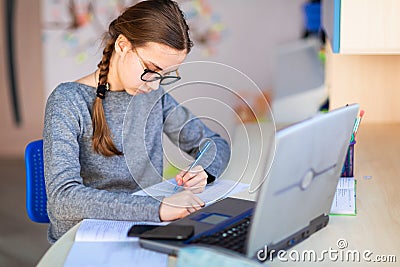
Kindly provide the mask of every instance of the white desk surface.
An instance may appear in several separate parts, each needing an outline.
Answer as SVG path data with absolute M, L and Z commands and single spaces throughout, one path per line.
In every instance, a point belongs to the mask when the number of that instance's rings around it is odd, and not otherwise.
M 380 263 L 366 262 L 361 258 L 360 264 L 353 261 L 329 261 L 329 255 L 325 255 L 325 262 L 312 262 L 313 266 L 345 264 L 347 266 L 398 266 L 400 262 L 400 159 L 400 124 L 366 124 L 360 126 L 355 152 L 355 176 L 357 180 L 357 216 L 331 216 L 327 227 L 296 246 L 292 248 L 301 254 L 306 250 L 314 250 L 319 256 L 322 251 L 331 249 L 341 251 L 337 245 L 338 239 L 344 239 L 348 245 L 343 251 L 358 251 L 362 253 L 368 250 L 373 253 L 368 255 L 372 259 L 379 255 L 384 256 L 394 255 L 397 263 Z M 38 266 L 62 266 L 74 241 L 74 237 L 79 224 L 71 229 L 50 248 L 39 262 Z M 271 266 L 282 266 L 283 264 L 291 266 L 310 266 L 310 262 L 292 262 L 287 254 L 288 263 L 275 259 L 267 264 Z M 174 258 L 170 257 L 170 266 L 174 266 Z

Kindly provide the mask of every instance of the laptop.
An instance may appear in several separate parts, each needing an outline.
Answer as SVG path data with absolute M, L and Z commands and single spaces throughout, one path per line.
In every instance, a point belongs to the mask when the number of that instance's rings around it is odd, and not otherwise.
M 255 258 L 259 252 L 267 247 L 268 252 L 286 250 L 306 239 L 311 235 L 328 225 L 330 210 L 345 158 L 359 106 L 358 104 L 352 104 L 332 111 L 325 114 L 320 114 L 277 131 L 275 136 L 276 148 L 272 165 L 265 172 L 266 178 L 258 190 L 256 201 L 252 201 L 230 197 L 226 198 L 193 213 L 185 218 L 173 222 L 169 225 L 193 225 L 195 230 L 192 237 L 184 241 L 144 239 L 140 238 L 140 245 L 145 248 L 177 256 L 179 249 L 192 244 L 221 247 L 238 252 L 250 258 Z

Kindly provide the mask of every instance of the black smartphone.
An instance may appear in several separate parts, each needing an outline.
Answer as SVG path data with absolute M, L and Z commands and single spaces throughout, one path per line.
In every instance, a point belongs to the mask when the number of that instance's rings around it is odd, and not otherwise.
M 191 237 L 194 233 L 194 226 L 190 225 L 174 225 L 168 224 L 170 225 L 156 227 L 143 232 L 139 235 L 140 238 L 149 239 L 154 239 L 175 240 L 185 240 Z
M 159 225 L 133 225 L 128 232 L 128 236 L 131 237 L 138 237 L 143 233 L 147 231 L 151 230 L 157 227 L 159 227 Z

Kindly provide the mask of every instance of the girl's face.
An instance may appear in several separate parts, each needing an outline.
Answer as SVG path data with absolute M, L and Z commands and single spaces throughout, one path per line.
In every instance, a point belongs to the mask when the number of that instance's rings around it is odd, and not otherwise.
M 134 95 L 143 93 L 147 93 L 153 90 L 157 90 L 160 84 L 160 80 L 149 82 L 142 81 L 141 77 L 145 69 L 156 72 L 163 76 L 168 75 L 176 76 L 176 70 L 186 57 L 186 50 L 177 50 L 162 44 L 151 42 L 147 43 L 145 46 L 135 48 L 127 41 L 122 41 L 118 38 L 115 45 L 115 60 L 111 60 L 110 73 L 108 79 L 111 85 L 109 90 L 116 91 L 124 90 L 129 94 Z

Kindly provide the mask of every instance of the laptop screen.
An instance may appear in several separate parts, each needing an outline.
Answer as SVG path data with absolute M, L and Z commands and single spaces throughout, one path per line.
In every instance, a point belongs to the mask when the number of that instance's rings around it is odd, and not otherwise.
M 326 114 L 321 114 L 288 127 L 277 132 L 276 137 L 276 148 L 273 162 L 266 178 L 259 192 L 248 241 L 248 255 L 253 255 L 262 246 L 276 244 L 292 234 L 297 232 L 309 225 L 311 221 L 322 215 L 329 214 L 330 209 L 347 150 L 358 109 L 358 105 L 354 104 L 330 112 Z

